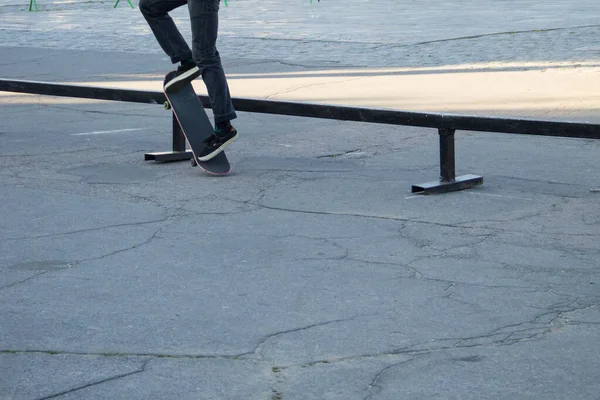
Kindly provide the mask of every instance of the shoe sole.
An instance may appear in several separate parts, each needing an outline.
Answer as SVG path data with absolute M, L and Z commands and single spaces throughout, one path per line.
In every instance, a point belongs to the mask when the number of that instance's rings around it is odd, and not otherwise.
M 201 72 L 197 66 L 176 77 L 170 81 L 164 86 L 164 90 L 168 92 L 176 92 L 182 89 L 186 85 L 201 75 Z
M 215 157 L 221 152 L 229 145 L 239 138 L 237 133 L 236 135 L 227 141 L 225 142 L 214 151 L 211 153 L 205 156 L 201 157 L 197 157 L 199 161 L 205 162 L 210 160 Z

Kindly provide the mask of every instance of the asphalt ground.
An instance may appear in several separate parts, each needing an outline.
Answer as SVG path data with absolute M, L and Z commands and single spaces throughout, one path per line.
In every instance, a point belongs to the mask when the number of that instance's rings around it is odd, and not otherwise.
M 234 168 L 230 177 L 209 178 L 186 162 L 163 164 L 144 161 L 144 152 L 170 150 L 171 115 L 160 106 L 0 93 L 0 398 L 13 399 L 539 399 L 599 399 L 599 333 L 600 177 L 597 166 L 599 141 L 469 132 L 457 132 L 457 172 L 484 175 L 483 187 L 437 196 L 412 195 L 410 185 L 438 178 L 437 132 L 427 129 L 239 113 L 240 138 L 227 152 Z M 4 47 L 0 49 L 0 77 L 56 81 L 159 80 L 163 65 L 158 54 L 138 54 L 123 66 L 123 52 Z M 225 64 L 244 69 L 243 60 L 228 59 Z M 598 118 L 588 108 L 585 120 Z

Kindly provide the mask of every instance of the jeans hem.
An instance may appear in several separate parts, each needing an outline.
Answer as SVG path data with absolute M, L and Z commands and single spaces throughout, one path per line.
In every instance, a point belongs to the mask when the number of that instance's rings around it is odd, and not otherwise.
M 232 113 L 229 113 L 221 115 L 214 115 L 214 117 L 215 123 L 219 123 L 233 120 L 237 118 L 237 116 L 235 112 L 230 112 Z

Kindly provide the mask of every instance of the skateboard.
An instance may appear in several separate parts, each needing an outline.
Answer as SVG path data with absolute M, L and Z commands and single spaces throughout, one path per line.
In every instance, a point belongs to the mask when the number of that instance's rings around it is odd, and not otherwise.
M 168 92 L 163 90 L 167 99 L 164 106 L 168 110 L 171 108 L 191 149 L 193 155 L 192 162 L 192 166 L 198 166 L 207 173 L 211 175 L 226 175 L 230 173 L 231 167 L 224 151 L 220 152 L 217 156 L 207 161 L 201 161 L 197 159 L 196 154 L 201 152 L 205 145 L 204 140 L 214 133 L 213 127 L 191 83 L 189 81 L 182 89 L 176 92 Z

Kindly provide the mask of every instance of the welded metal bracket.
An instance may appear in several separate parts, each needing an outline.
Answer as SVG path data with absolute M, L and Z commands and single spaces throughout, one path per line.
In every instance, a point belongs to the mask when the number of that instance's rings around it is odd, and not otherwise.
M 440 152 L 440 180 L 412 185 L 411 193 L 434 194 L 438 194 L 467 189 L 483 184 L 483 177 L 477 175 L 469 174 L 456 177 L 455 172 L 455 139 L 454 141 L 455 129 L 439 128 Z
M 172 136 L 172 151 L 164 152 L 145 153 L 144 159 L 147 161 L 151 160 L 159 162 L 170 162 L 190 160 L 193 156 L 191 150 L 186 150 L 186 139 L 174 114 L 172 115 L 172 127 L 173 131 Z

